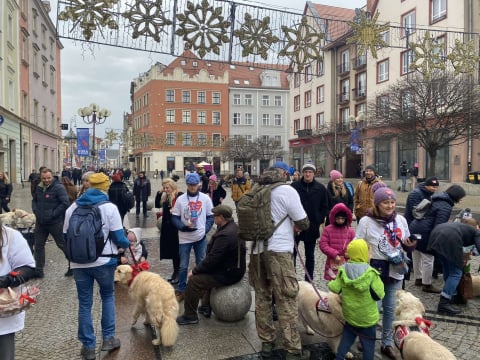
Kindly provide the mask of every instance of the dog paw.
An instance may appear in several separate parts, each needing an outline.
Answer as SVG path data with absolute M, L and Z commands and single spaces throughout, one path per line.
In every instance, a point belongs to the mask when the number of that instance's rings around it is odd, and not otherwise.
M 152 343 L 154 346 L 158 346 L 162 344 L 161 343 L 160 339 L 154 339 L 153 341 L 152 339 Z

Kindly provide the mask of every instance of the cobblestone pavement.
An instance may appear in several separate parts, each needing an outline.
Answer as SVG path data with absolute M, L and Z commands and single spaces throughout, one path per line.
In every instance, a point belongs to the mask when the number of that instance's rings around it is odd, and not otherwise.
M 122 339 L 122 347 L 117 351 L 110 354 L 98 352 L 98 359 L 164 359 L 168 360 L 185 359 L 260 359 L 261 344 L 256 334 L 253 307 L 244 319 L 235 323 L 228 323 L 217 321 L 213 315 L 211 319 L 201 318 L 199 325 L 181 327 L 177 344 L 171 349 L 154 347 L 151 343 L 152 333 L 150 329 L 143 326 L 140 321 L 132 328 L 130 324 L 131 320 L 131 303 L 127 295 L 127 290 L 119 286 L 116 293 L 117 315 L 117 335 Z M 67 267 L 66 261 L 52 240 L 46 245 L 46 256 L 45 279 L 35 280 L 42 291 L 37 305 L 28 310 L 25 329 L 17 334 L 16 343 L 16 359 L 79 359 L 81 346 L 77 338 L 77 300 L 74 280 L 63 275 Z M 427 310 L 426 318 L 434 321 L 435 327 L 431 332 L 432 338 L 449 348 L 459 359 L 472 359 L 479 358 L 480 348 L 479 336 L 480 328 L 480 298 L 470 300 L 461 315 L 454 317 L 439 315 L 435 312 L 439 295 L 424 293 L 411 282 L 407 282 L 406 288 L 421 299 Z M 159 260 L 158 251 L 158 231 L 155 225 L 155 215 L 150 211 L 150 217 L 145 219 L 141 216 L 137 223 L 133 214 L 129 215 L 130 226 L 142 226 L 152 270 L 167 278 L 171 272 L 171 261 Z M 325 339 L 318 335 L 310 336 L 302 334 L 302 341 L 312 352 L 312 359 L 334 359 L 325 343 Z M 12 206 L 30 211 L 30 202 L 29 185 L 25 189 L 15 188 Z M 323 273 L 324 256 L 317 248 L 314 282 L 321 289 L 326 289 Z M 98 292 L 94 293 L 93 316 L 97 337 L 101 337 L 100 315 L 101 309 Z M 480 256 L 472 260 L 472 269 L 478 269 L 480 262 Z M 297 263 L 298 280 L 302 280 L 304 272 Z M 232 205 L 229 188 L 227 188 L 227 204 Z M 382 359 L 377 341 L 376 359 Z M 159 182 L 153 181 L 153 189 L 159 189 Z M 480 205 L 479 197 L 475 196 L 475 200 L 468 200 Z M 437 285 L 442 286 L 442 280 L 434 280 Z M 277 358 L 281 358 L 281 351 L 276 351 Z M 400 192 L 398 202 L 402 203 L 402 195 Z M 180 188 L 186 187 L 180 180 Z

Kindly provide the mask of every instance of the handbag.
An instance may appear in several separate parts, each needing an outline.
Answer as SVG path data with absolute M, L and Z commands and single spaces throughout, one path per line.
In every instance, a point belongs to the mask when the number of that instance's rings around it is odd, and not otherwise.
M 380 276 L 383 281 L 385 281 L 389 279 L 389 263 L 387 260 L 375 259 L 370 259 L 370 265 L 376 270 L 380 273 Z
M 462 296 L 465 300 L 474 298 L 473 297 L 473 287 L 471 273 L 463 273 L 457 288 L 457 291 L 461 297 Z

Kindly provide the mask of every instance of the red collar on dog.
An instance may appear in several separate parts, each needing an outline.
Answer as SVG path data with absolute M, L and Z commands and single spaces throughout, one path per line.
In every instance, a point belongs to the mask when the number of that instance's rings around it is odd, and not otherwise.
M 136 276 L 142 271 L 150 270 L 149 269 L 150 267 L 148 262 L 144 261 L 145 262 L 140 262 L 133 265 L 129 265 L 132 267 L 132 277 L 130 281 L 128 283 L 129 288 L 131 284 Z
M 399 325 L 395 326 L 394 333 L 394 342 L 398 349 L 402 352 L 405 337 L 412 331 L 420 332 L 430 336 L 429 329 L 433 325 L 431 321 L 424 319 L 418 316 L 415 320 L 416 325 L 409 326 L 405 325 Z

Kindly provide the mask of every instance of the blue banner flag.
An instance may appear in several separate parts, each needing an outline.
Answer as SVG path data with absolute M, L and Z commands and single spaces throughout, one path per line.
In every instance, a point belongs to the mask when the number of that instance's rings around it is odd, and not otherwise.
M 352 152 L 357 152 L 359 149 L 359 130 L 357 129 L 353 129 L 351 130 L 350 143 L 350 148 Z
M 101 163 L 105 163 L 106 157 L 106 150 L 104 149 L 100 149 L 100 154 L 99 152 L 100 157 L 100 161 Z
M 77 128 L 77 155 L 82 156 L 89 156 L 89 129 L 87 128 Z

